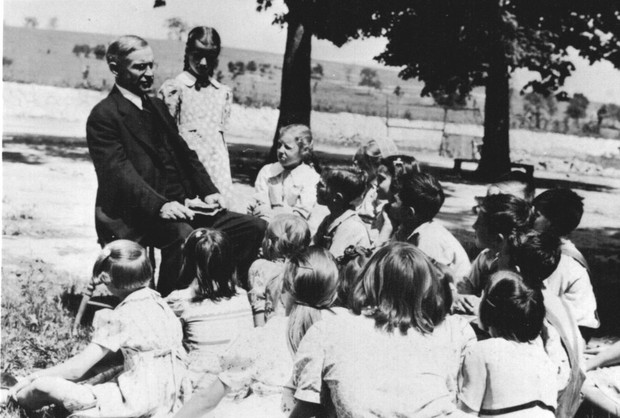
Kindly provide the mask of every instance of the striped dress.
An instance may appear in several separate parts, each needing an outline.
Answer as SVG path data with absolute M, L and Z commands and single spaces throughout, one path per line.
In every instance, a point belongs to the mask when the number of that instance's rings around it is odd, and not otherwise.
M 251 307 L 245 290 L 237 288 L 237 295 L 227 299 L 223 299 L 216 302 L 209 299 L 198 301 L 193 301 L 195 293 L 191 285 L 189 288 L 172 292 L 165 300 L 182 322 L 184 335 L 183 342 L 189 353 L 189 376 L 194 389 L 200 386 L 201 380 L 206 373 L 220 373 L 220 365 L 219 358 L 231 342 L 241 335 L 248 332 L 254 327 Z

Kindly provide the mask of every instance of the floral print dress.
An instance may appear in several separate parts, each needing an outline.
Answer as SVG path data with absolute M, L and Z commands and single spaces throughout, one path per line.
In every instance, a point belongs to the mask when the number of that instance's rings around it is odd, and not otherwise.
M 230 202 L 232 198 L 232 181 L 229 155 L 223 134 L 230 116 L 232 101 L 232 92 L 230 88 L 211 78 L 204 88 L 197 81 L 195 77 L 188 72 L 184 71 L 175 78 L 166 80 L 161 87 L 159 93 L 160 98 L 165 102 L 171 114 L 177 123 L 180 135 L 184 138 L 190 148 L 195 151 L 199 159 L 205 167 L 211 179 L 222 195 Z

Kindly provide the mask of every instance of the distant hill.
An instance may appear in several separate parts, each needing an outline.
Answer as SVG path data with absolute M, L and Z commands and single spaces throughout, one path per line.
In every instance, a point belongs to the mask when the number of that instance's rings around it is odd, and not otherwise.
M 13 27 L 4 26 L 3 80 L 66 87 L 84 87 L 107 90 L 113 85 L 113 78 L 104 60 L 96 59 L 92 53 L 90 57 L 76 56 L 73 52 L 75 45 L 106 45 L 117 37 L 112 35 Z M 384 116 L 389 112 L 390 117 L 420 120 L 443 120 L 444 110 L 435 106 L 432 99 L 419 97 L 423 85 L 417 81 L 406 81 L 399 79 L 397 70 L 377 67 L 372 68 L 381 84 L 379 89 L 359 86 L 360 73 L 364 66 L 329 61 L 313 60 L 312 66 L 321 65 L 323 76 L 311 79 L 313 108 L 320 111 L 345 112 Z M 278 107 L 280 95 L 281 69 L 283 58 L 281 54 L 230 48 L 224 45 L 218 67 L 222 82 L 233 88 L 235 101 L 248 106 L 263 106 Z M 155 88 L 159 87 L 164 80 L 173 77 L 181 71 L 183 65 L 184 43 L 172 40 L 149 39 L 157 61 Z M 565 122 L 564 112 L 566 104 L 560 103 L 554 116 L 544 124 L 546 130 L 565 133 L 582 133 L 586 121 L 589 127 L 596 123 L 596 112 L 600 103 L 590 103 L 587 117 L 578 124 Z M 484 89 L 474 89 L 469 105 L 479 112 L 449 112 L 448 121 L 458 123 L 481 124 L 484 118 Z M 511 123 L 514 129 L 532 127 L 532 119 L 524 114 L 523 97 L 514 92 L 511 102 Z M 228 69 L 231 63 L 242 63 L 245 70 L 242 74 L 235 74 Z M 607 132 L 606 137 L 617 137 L 619 131 L 612 126 Z M 255 63 L 256 71 L 248 71 L 249 62 Z M 82 75 L 88 66 L 88 78 L 86 83 Z M 394 94 L 397 85 L 402 94 L 398 96 Z

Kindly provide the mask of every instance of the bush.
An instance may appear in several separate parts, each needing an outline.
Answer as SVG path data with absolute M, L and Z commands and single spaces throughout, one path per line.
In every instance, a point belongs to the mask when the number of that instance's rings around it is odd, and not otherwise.
M 13 59 L 9 58 L 5 56 L 3 56 L 3 67 L 6 66 L 11 66 L 13 62 Z
M 99 44 L 94 47 L 91 50 L 95 56 L 95 58 L 99 60 L 103 60 L 105 57 L 107 49 L 105 45 L 103 44 Z

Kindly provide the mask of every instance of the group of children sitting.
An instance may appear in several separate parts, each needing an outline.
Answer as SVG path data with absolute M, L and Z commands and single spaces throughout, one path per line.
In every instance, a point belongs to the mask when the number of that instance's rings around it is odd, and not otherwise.
M 23 406 L 34 409 L 51 404 L 61 405 L 77 417 L 160 417 L 327 416 L 350 417 L 478 416 L 569 417 L 575 414 L 581 399 L 580 391 L 610 411 L 614 404 L 601 402 L 600 384 L 583 384 L 586 371 L 620 361 L 618 346 L 585 362 L 584 343 L 599 325 L 587 262 L 566 236 L 578 226 L 583 212 L 582 199 L 569 189 L 552 189 L 535 196 L 531 184 L 516 174 L 489 187 L 487 195 L 477 200 L 474 230 L 479 254 L 472 263 L 460 242 L 436 219 L 446 196 L 437 178 L 421 171 L 413 156 L 385 156 L 375 141 L 365 145 L 355 154 L 354 165 L 323 169 L 320 176 L 312 165 L 312 136 L 306 126 L 294 125 L 282 129 L 277 162 L 264 167 L 257 176 L 255 199 L 248 211 L 269 221 L 260 256 L 250 268 L 247 284 L 236 283 L 231 243 L 222 231 L 200 228 L 187 237 L 179 280 L 182 288 L 163 299 L 149 287 L 153 270 L 143 247 L 121 239 L 106 245 L 95 264 L 92 277 L 122 301 L 115 309 L 96 312 L 92 342 L 84 351 L 60 365 L 25 376 L 6 394 Z M 94 385 L 76 383 L 104 357 L 120 350 L 124 356 L 124 370 L 111 381 Z M 317 207 L 326 207 L 329 213 L 316 219 Z

